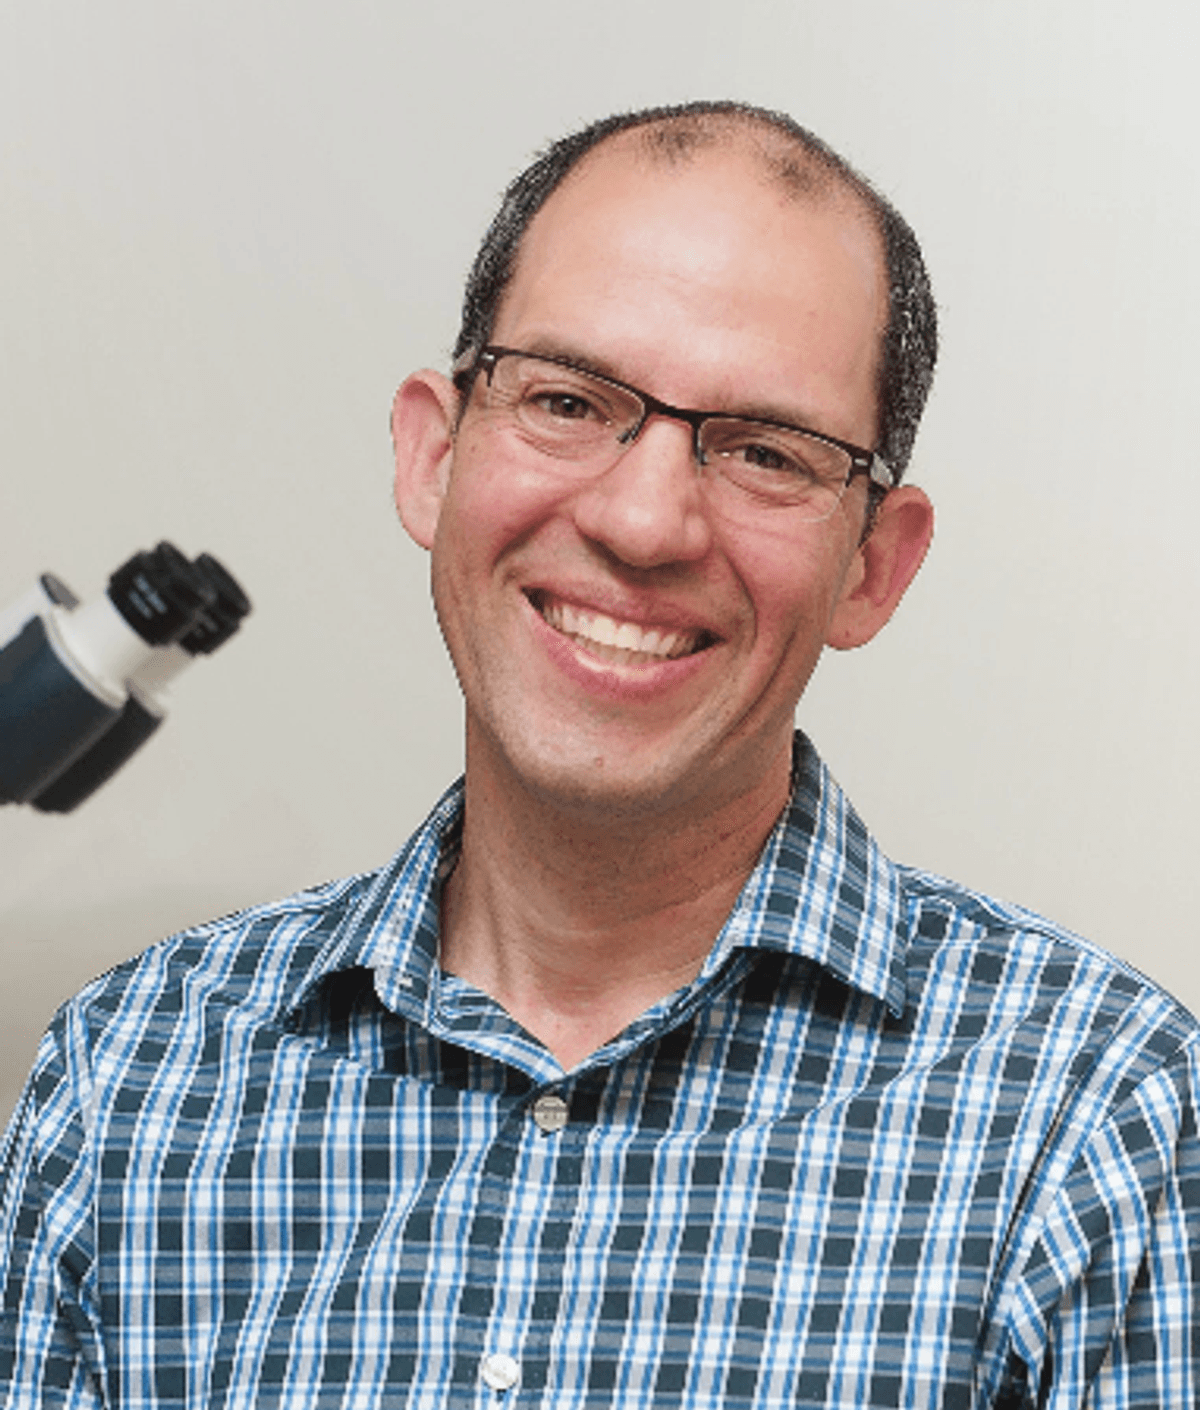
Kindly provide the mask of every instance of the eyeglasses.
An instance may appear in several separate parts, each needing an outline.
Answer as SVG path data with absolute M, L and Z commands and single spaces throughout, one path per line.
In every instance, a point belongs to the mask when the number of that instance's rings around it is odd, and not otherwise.
M 711 473 L 713 486 L 730 486 L 764 505 L 796 510 L 804 521 L 817 522 L 832 516 L 853 477 L 867 475 L 872 492 L 882 494 L 895 485 L 895 475 L 876 453 L 816 431 L 782 422 L 673 407 L 627 384 L 583 369 L 569 361 L 499 346 L 487 346 L 453 378 L 461 393 L 468 396 L 478 382 L 483 386 L 482 409 L 504 419 L 532 449 L 555 460 L 562 472 L 589 478 L 611 469 L 653 416 L 665 416 L 691 426 L 696 464 Z

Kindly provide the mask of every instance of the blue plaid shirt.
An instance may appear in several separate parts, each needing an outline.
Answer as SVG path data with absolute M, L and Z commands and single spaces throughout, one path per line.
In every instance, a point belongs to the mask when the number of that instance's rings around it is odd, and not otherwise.
M 804 740 L 799 741 L 793 796 L 700 973 L 569 1073 L 486 996 L 437 969 L 438 885 L 458 850 L 462 794 L 455 788 L 389 866 L 176 936 L 95 982 L 57 1016 L 8 1133 L 0 1229 L 6 1272 L 0 1379 L 14 1406 L 394 1407 L 569 1410 L 573 1407 L 1194 1406 L 1199 1385 L 1200 1159 L 1196 1125 L 1197 1023 L 1168 996 L 1100 950 L 1032 915 L 887 861 Z

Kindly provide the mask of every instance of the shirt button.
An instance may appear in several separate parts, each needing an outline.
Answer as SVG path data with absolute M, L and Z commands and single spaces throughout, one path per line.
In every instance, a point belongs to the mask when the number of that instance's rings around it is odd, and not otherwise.
M 563 1098 L 555 1094 L 543 1094 L 537 1098 L 532 1108 L 533 1121 L 543 1133 L 552 1133 L 562 1130 L 568 1122 L 569 1108 Z
M 491 1389 L 498 1391 L 506 1391 L 514 1386 L 519 1378 L 519 1365 L 513 1358 L 501 1353 L 494 1353 L 483 1357 L 481 1374 L 484 1381 Z

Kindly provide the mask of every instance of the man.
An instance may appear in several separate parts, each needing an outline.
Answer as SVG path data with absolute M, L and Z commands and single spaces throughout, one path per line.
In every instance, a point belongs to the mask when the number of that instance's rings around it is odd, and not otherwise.
M 453 375 L 416 373 L 395 398 L 396 502 L 411 536 L 431 551 L 434 602 L 467 701 L 467 774 L 389 867 L 180 935 L 93 984 L 56 1019 L 9 1137 L 3 1231 L 8 1260 L 2 1373 L 14 1404 L 278 1406 L 1179 1406 L 1196 1403 L 1195 1288 L 1200 1266 L 1197 1025 L 1176 1003 L 1109 956 L 1037 918 L 885 859 L 791 720 L 822 648 L 863 645 L 885 624 L 922 560 L 933 520 L 923 492 L 898 484 L 934 361 L 933 311 L 918 253 L 904 222 L 828 150 L 777 114 L 712 103 L 617 118 L 561 142 L 514 184 L 473 272 Z

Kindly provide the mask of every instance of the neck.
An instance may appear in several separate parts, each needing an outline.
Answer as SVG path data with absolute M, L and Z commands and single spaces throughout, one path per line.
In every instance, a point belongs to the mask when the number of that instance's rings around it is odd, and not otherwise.
M 466 807 L 461 857 L 442 895 L 442 961 L 447 969 L 491 995 L 568 1070 L 616 1034 L 648 1007 L 694 979 L 788 797 L 790 753 L 755 788 L 706 810 L 691 807 L 673 816 L 640 816 L 634 811 L 557 806 L 487 766 L 468 742 Z

